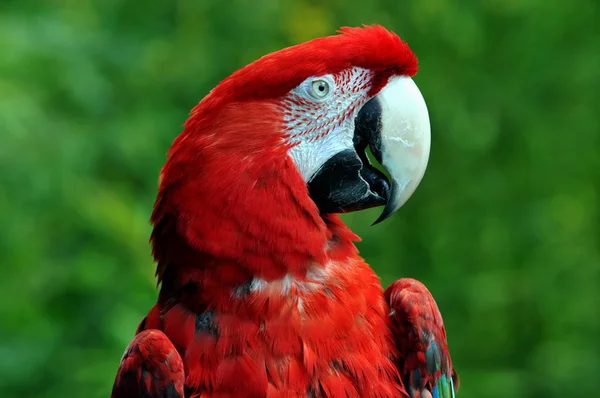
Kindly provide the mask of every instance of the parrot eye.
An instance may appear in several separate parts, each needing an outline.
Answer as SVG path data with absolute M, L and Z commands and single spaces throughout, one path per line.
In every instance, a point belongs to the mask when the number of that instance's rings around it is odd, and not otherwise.
M 320 99 L 326 97 L 328 94 L 330 90 L 329 84 L 326 80 L 320 79 L 318 79 L 313 81 L 311 86 L 312 92 L 311 94 L 316 98 Z

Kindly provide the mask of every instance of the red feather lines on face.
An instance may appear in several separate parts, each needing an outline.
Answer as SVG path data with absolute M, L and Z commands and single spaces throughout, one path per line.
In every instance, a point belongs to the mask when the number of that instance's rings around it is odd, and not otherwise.
M 371 71 L 355 68 L 344 70 L 333 76 L 334 84 L 332 88 L 335 102 L 315 102 L 293 92 L 285 96 L 281 102 L 287 130 L 286 138 L 293 146 L 302 141 L 313 141 L 321 139 L 333 130 L 341 125 L 355 114 L 355 111 L 369 99 L 368 92 L 375 75 Z

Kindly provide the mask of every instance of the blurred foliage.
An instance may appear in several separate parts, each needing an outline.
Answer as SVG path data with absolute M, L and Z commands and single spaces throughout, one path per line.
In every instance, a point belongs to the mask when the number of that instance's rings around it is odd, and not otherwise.
M 165 152 L 191 109 L 220 79 L 261 55 L 304 40 L 333 33 L 339 26 L 381 23 L 406 38 L 419 57 L 421 68 L 416 80 L 429 104 L 434 137 L 429 170 L 417 193 L 395 217 L 371 229 L 378 209 L 344 216 L 364 240 L 358 247 L 387 284 L 397 276 L 414 276 L 424 281 L 436 296 L 446 320 L 451 348 L 463 382 L 459 397 L 537 397 L 596 396 L 600 359 L 600 130 L 598 112 L 600 85 L 600 3 L 593 0 L 533 0 L 307 1 L 237 0 L 228 2 L 183 0 L 138 2 L 118 0 L 3 0 L 0 4 L 0 219 L 0 249 L 4 269 L 0 294 L 0 397 L 107 397 L 122 353 L 142 316 L 156 300 L 148 221 Z

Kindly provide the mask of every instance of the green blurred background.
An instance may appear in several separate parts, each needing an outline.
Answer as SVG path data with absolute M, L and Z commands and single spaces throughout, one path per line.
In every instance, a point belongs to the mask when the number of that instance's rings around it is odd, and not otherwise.
M 423 279 L 437 298 L 447 325 L 451 350 L 463 383 L 459 397 L 597 397 L 600 366 L 600 140 L 598 114 L 600 57 L 600 3 L 594 0 L 518 0 L 454 1 L 447 0 L 305 1 L 238 0 L 227 2 L 192 0 L 173 1 L 3 0 L 0 6 L 0 248 L 3 275 L 0 293 L 0 397 L 108 397 L 121 356 L 139 321 L 157 297 L 150 253 L 148 224 L 164 155 L 190 110 L 222 78 L 261 55 L 318 36 L 331 34 L 341 26 L 380 22 L 406 39 L 419 57 L 421 68 L 416 79 L 428 103 L 432 120 L 433 144 L 428 174 L 412 199 L 394 218 L 371 228 L 379 209 L 344 216 L 364 240 L 358 247 L 386 284 L 402 275 Z

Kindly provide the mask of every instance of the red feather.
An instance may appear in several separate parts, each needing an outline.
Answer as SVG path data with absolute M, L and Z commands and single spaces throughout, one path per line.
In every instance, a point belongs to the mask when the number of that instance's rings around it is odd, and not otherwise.
M 392 74 L 414 75 L 417 68 L 416 58 L 408 46 L 395 35 L 380 26 L 360 28 L 344 28 L 341 35 L 317 39 L 266 56 L 230 75 L 195 107 L 182 132 L 174 141 L 163 169 L 152 221 L 152 243 L 161 290 L 158 301 L 138 328 L 138 334 L 129 346 L 117 376 L 113 397 L 169 397 L 160 391 L 170 384 L 181 396 L 184 384 L 186 397 L 407 397 L 396 363 L 397 349 L 390 326 L 389 311 L 378 277 L 359 256 L 353 242 L 359 239 L 334 215 L 320 215 L 288 151 L 289 145 L 284 138 L 284 116 L 280 104 L 281 96 L 309 76 L 339 72 L 352 66 L 371 70 L 371 96 L 377 92 Z M 143 369 L 149 369 L 151 377 L 139 382 Z
M 184 398 L 184 372 L 183 363 L 180 356 L 164 333 L 157 330 L 147 330 L 137 335 L 130 344 L 122 359 L 112 392 L 111 398 L 151 397 L 174 398 Z
M 441 314 L 433 297 L 427 288 L 419 281 L 407 277 L 394 282 L 385 290 L 385 296 L 390 306 L 394 334 L 399 353 L 397 361 L 400 372 L 413 397 L 424 397 L 428 396 L 442 374 L 446 374 L 454 380 L 454 389 L 457 390 L 459 386 L 458 376 L 453 367 L 448 346 L 446 332 Z M 435 359 L 440 361 L 437 369 L 433 369 L 432 358 L 427 358 L 428 350 L 435 355 Z

